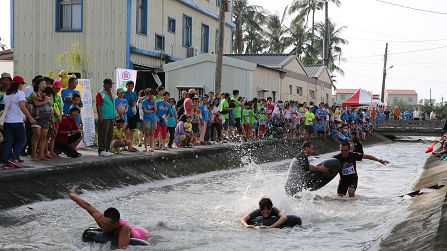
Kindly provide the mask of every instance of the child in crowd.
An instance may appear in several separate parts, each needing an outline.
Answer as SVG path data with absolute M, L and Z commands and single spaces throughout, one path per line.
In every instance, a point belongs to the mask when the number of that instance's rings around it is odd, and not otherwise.
M 113 153 L 118 154 L 122 152 L 122 148 L 124 147 L 128 147 L 128 149 L 131 149 L 132 145 L 130 140 L 127 140 L 125 131 L 126 127 L 125 123 L 123 119 L 120 119 L 116 120 L 116 125 L 113 130 L 113 139 L 111 143 L 111 148 Z
M 171 98 L 169 104 L 170 102 L 171 107 L 170 108 L 171 117 L 170 115 L 167 119 L 167 126 L 169 134 L 169 137 L 168 148 L 172 148 L 172 145 L 174 140 L 175 128 L 177 123 L 176 114 L 177 114 L 176 107 L 176 100 L 173 98 Z
M 253 110 L 252 107 L 252 103 L 250 102 L 246 102 L 244 106 L 244 109 L 242 113 L 242 118 L 245 131 L 245 136 L 246 134 L 247 139 L 252 140 L 253 138 L 253 127 L 255 119 L 255 115 Z
M 73 93 L 72 100 L 72 104 L 70 108 L 70 109 L 74 107 L 80 108 L 79 109 L 80 111 L 82 107 L 81 96 L 77 93 Z M 81 119 L 81 115 L 79 114 L 76 118 L 76 122 L 79 127 L 81 127 L 81 123 L 82 123 Z
M 142 108 L 144 113 L 143 120 L 143 128 L 145 132 L 145 136 L 144 140 L 145 144 L 145 148 L 144 152 L 148 152 L 148 144 L 149 146 L 149 150 L 150 152 L 154 152 L 154 142 L 153 138 L 154 132 L 157 126 L 157 118 L 155 114 L 156 114 L 157 109 L 156 104 L 154 98 L 155 92 L 151 89 L 146 89 L 145 92 L 146 97 L 143 101 L 142 104 Z

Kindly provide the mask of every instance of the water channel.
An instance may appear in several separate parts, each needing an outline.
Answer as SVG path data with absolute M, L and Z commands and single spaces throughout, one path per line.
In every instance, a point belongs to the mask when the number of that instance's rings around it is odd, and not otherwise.
M 167 222 L 168 228 L 153 232 L 157 237 L 149 249 L 154 250 L 364 250 L 377 250 L 381 240 L 387 236 L 395 225 L 404 220 L 407 215 L 406 209 L 412 199 L 398 196 L 408 193 L 419 175 L 426 156 L 424 151 L 428 144 L 420 143 L 393 143 L 365 148 L 365 153 L 389 160 L 391 164 L 385 167 L 375 162 L 365 160 L 358 164 L 359 176 L 359 185 L 356 199 L 336 198 L 337 177 L 324 188 L 314 192 L 303 192 L 301 200 L 287 197 L 284 190 L 284 185 L 290 160 L 259 165 L 249 163 L 242 168 L 153 182 L 141 185 L 98 192 L 85 191 L 81 196 L 101 210 L 113 206 L 119 209 L 123 218 L 132 223 L 150 229 L 159 219 Z M 0 249 L 7 248 L 51 250 L 108 250 L 108 245 L 91 245 L 81 242 L 81 235 L 84 229 L 95 225 L 89 215 L 68 199 L 35 203 L 12 209 L 0 211 Z M 239 219 L 245 214 L 256 208 L 259 197 L 264 194 L 269 195 L 276 206 L 290 214 L 295 214 L 303 218 L 303 226 L 290 229 L 244 229 L 239 223 Z M 332 152 L 312 161 L 317 162 L 335 155 Z M 130 247 L 130 250 L 140 250 L 145 248 Z

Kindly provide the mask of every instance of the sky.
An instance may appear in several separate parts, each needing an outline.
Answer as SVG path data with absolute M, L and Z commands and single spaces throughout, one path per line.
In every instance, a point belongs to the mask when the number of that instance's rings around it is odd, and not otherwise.
M 437 14 L 429 12 L 417 11 L 388 4 L 375 0 L 341 0 L 342 4 L 339 8 L 331 4 L 329 10 L 329 16 L 339 27 L 345 26 L 341 36 L 348 40 L 350 44 L 343 46 L 342 57 L 346 58 L 347 62 L 342 62 L 340 66 L 345 72 L 345 76 L 337 76 L 335 85 L 339 88 L 362 88 L 380 94 L 382 82 L 383 56 L 385 49 L 385 43 L 389 42 L 389 51 L 388 66 L 394 66 L 387 71 L 386 89 L 413 89 L 417 91 L 420 98 L 430 98 L 430 88 L 434 99 L 447 101 L 447 35 L 447 30 L 443 25 L 447 24 L 447 1 L 441 0 L 383 0 L 393 3 L 426 10 L 439 12 L 445 14 Z M 10 0 L 0 0 L 0 36 L 3 42 L 10 46 Z M 292 0 L 248 0 L 252 4 L 259 5 L 273 13 L 276 12 L 282 15 L 284 8 L 292 2 Z M 316 14 L 319 21 L 323 20 L 324 10 Z M 416 50 L 424 50 L 416 52 L 408 53 Z
M 420 98 L 430 98 L 430 88 L 432 92 L 432 97 L 440 101 L 442 97 L 447 101 L 447 80 L 445 75 L 447 66 L 447 30 L 443 27 L 447 22 L 447 1 L 439 0 L 384 0 L 391 3 L 432 11 L 440 12 L 445 14 L 437 14 L 409 9 L 387 4 L 374 0 L 341 0 L 342 4 L 338 9 L 334 4 L 329 6 L 329 16 L 339 27 L 345 26 L 341 36 L 349 41 L 348 45 L 343 46 L 343 52 L 342 57 L 346 58 L 347 62 L 342 62 L 340 66 L 345 72 L 345 76 L 337 76 L 335 84 L 337 88 L 363 88 L 379 95 L 381 91 L 385 44 L 389 43 L 388 67 L 394 66 L 387 71 L 386 89 L 413 89 L 417 91 Z M 285 7 L 291 4 L 292 0 L 249 0 L 250 4 L 259 5 L 273 13 L 282 14 Z M 319 21 L 323 20 L 325 11 L 321 11 L 317 17 Z M 416 50 L 426 50 L 412 53 L 400 53 Z

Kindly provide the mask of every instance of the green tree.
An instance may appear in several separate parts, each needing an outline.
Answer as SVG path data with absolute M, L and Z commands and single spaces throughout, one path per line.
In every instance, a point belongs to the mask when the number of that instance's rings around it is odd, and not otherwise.
M 331 73 L 337 73 L 343 76 L 345 72 L 340 68 L 340 63 L 345 61 L 345 59 L 342 59 L 342 45 L 347 45 L 349 42 L 345 39 L 341 37 L 341 33 L 346 26 L 339 27 L 333 22 L 330 20 L 328 21 L 329 35 L 329 49 L 328 68 Z M 316 53 L 321 53 L 321 59 L 325 58 L 322 56 L 324 40 L 326 30 L 326 26 L 324 22 L 319 22 L 316 26 L 318 37 L 318 43 L 316 43 L 316 47 L 313 52 Z M 311 54 L 311 56 L 315 57 L 315 54 Z
M 283 53 L 293 43 L 293 39 L 290 35 L 290 28 L 286 27 L 284 23 L 287 15 L 288 6 L 284 9 L 282 17 L 276 14 L 269 15 L 266 27 L 264 33 L 269 44 L 267 51 L 269 53 Z
M 233 52 L 240 54 L 244 52 L 244 43 L 250 43 L 251 48 L 249 50 L 251 51 L 260 46 L 256 41 L 251 40 L 259 38 L 259 34 L 254 33 L 262 33 L 262 24 L 265 22 L 266 18 L 265 10 L 261 7 L 256 5 L 249 5 L 247 0 L 234 0 L 233 3 L 233 20 L 236 26 L 234 34 L 234 39 Z
M 324 1 L 320 0 L 294 0 L 291 5 L 289 12 L 289 14 L 293 14 L 297 13 L 297 17 L 298 19 L 306 17 L 305 18 L 306 22 L 305 23 L 305 27 L 307 27 L 309 19 L 309 16 L 312 15 L 311 25 L 311 29 L 310 44 L 312 48 L 314 46 L 315 36 L 315 13 L 318 11 L 322 10 L 324 7 Z M 334 3 L 338 8 L 341 4 L 340 0 L 328 0 L 333 3 Z
M 70 51 L 64 52 L 57 54 L 56 58 L 58 69 L 53 69 L 47 72 L 45 75 L 52 78 L 57 78 L 57 74 L 58 74 L 60 70 L 64 69 L 70 72 L 80 72 L 83 78 L 89 78 L 89 74 L 87 66 L 88 57 L 86 51 L 82 48 L 80 46 L 79 42 L 73 42 L 72 46 Z

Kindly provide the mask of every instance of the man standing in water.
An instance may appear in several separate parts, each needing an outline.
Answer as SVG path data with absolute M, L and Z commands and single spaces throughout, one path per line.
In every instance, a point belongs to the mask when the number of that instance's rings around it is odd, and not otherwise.
M 351 152 L 349 143 L 343 141 L 340 144 L 340 154 L 334 156 L 334 158 L 339 160 L 341 164 L 341 168 L 339 172 L 340 178 L 338 187 L 337 192 L 338 196 L 343 197 L 348 193 L 349 197 L 355 197 L 355 192 L 357 187 L 358 181 L 357 169 L 356 165 L 356 161 L 360 161 L 363 159 L 367 159 L 376 161 L 386 166 L 390 161 L 379 159 L 371 155 L 363 154 L 364 153 Z
M 311 156 L 313 153 L 313 145 L 310 141 L 305 141 L 302 145 L 301 150 L 295 159 L 298 164 L 296 165 L 291 165 L 288 172 L 288 177 L 285 186 L 287 194 L 292 196 L 301 191 L 303 184 L 297 184 L 296 182 L 298 177 L 301 175 L 302 171 L 301 169 L 304 168 L 306 171 L 327 173 L 329 172 L 328 168 L 323 165 L 316 166 L 309 163 L 308 156 Z

